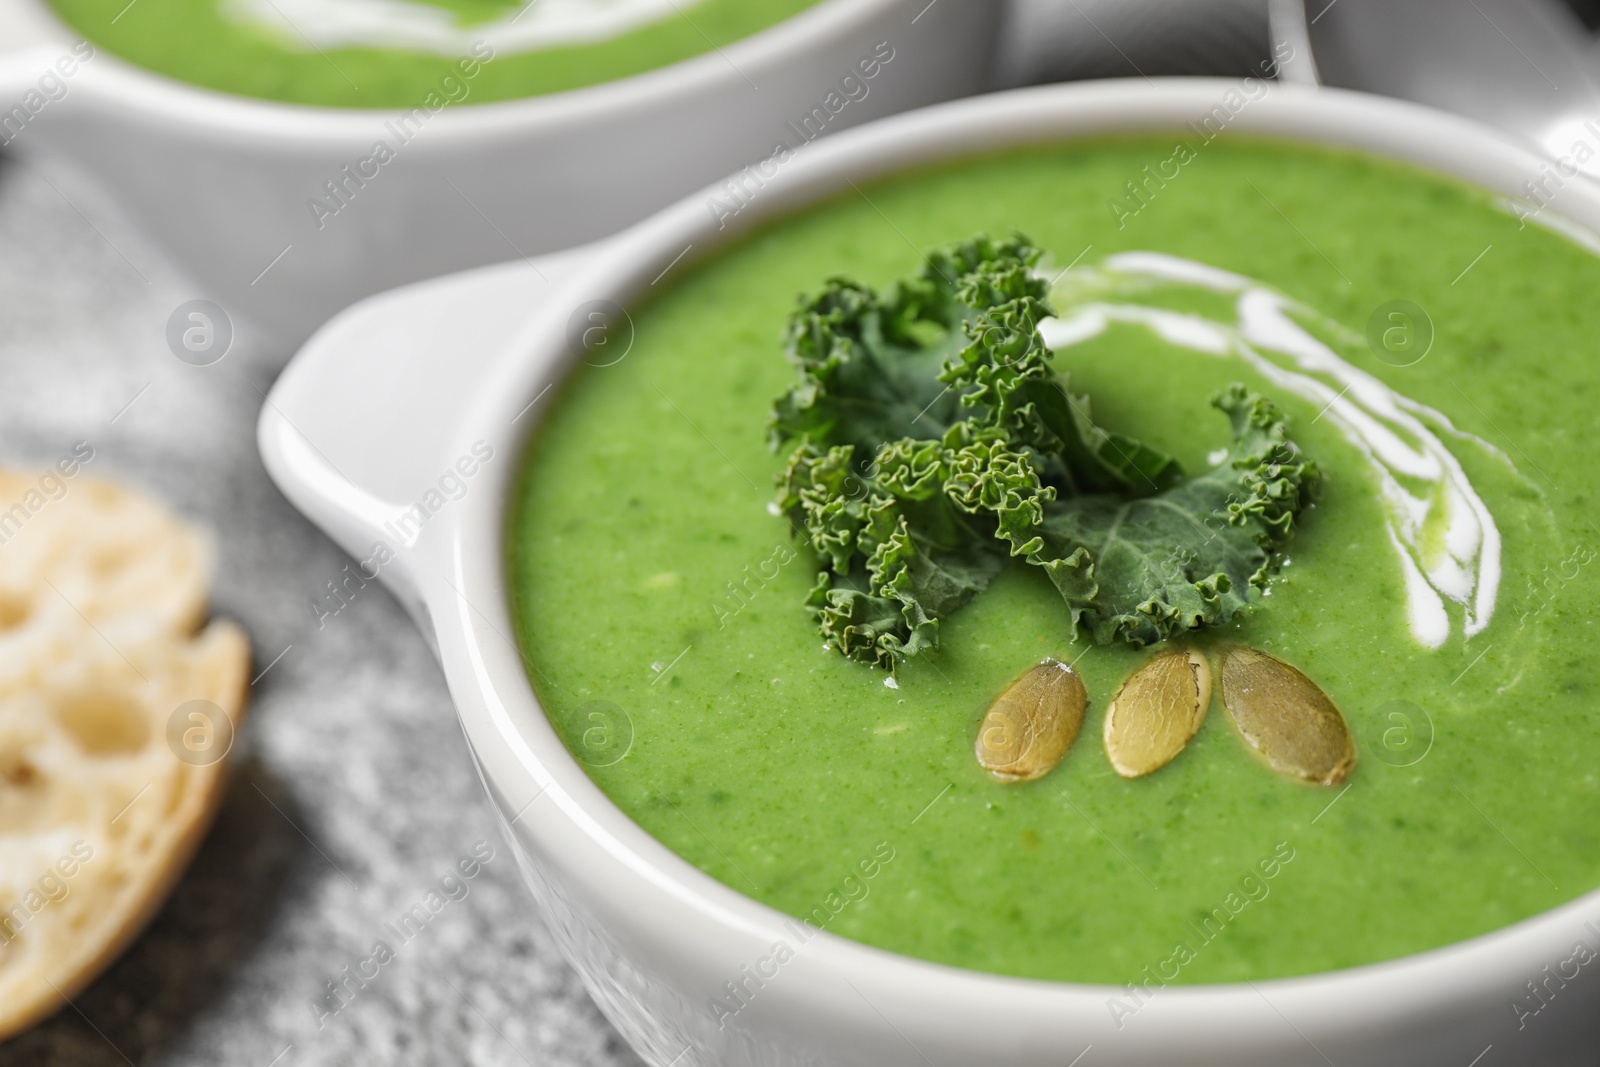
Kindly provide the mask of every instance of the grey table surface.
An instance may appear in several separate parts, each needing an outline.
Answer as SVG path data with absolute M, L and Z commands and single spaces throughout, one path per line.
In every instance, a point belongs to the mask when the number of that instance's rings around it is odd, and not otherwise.
M 376 583 L 320 628 L 311 601 L 347 558 L 292 508 L 271 483 L 256 452 L 253 430 L 263 394 L 292 353 L 252 348 L 245 334 L 222 361 L 206 368 L 183 364 L 166 348 L 165 323 L 175 307 L 198 294 L 70 174 L 0 156 L 0 465 L 48 461 L 83 439 L 96 448 L 90 472 L 141 486 L 215 531 L 218 554 L 213 610 L 246 626 L 254 644 L 252 708 L 233 754 L 234 772 L 217 824 L 163 910 L 122 959 L 54 1018 L 0 1048 L 0 1067 L 227 1064 L 231 1067 L 308 1067 L 325 1064 L 456 1064 L 618 1067 L 641 1063 L 595 1008 L 538 921 L 489 810 L 438 667 L 406 615 Z M 481 840 L 495 849 L 467 896 L 449 904 L 339 1014 L 320 1019 L 312 1003 L 386 936 L 381 927 L 418 902 Z

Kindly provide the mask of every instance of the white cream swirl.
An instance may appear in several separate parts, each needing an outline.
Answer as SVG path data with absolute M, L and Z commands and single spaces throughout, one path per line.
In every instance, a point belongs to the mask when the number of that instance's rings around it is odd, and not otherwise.
M 1087 341 L 1115 322 L 1143 326 L 1170 344 L 1219 357 L 1239 357 L 1269 381 L 1315 405 L 1363 457 L 1377 479 L 1388 512 L 1387 533 L 1405 580 L 1409 629 L 1418 642 L 1431 649 L 1443 645 L 1453 627 L 1446 600 L 1459 606 L 1465 636 L 1481 633 L 1494 613 L 1501 576 L 1501 536 L 1494 518 L 1457 459 L 1435 431 L 1479 446 L 1515 471 L 1506 455 L 1481 439 L 1457 430 L 1443 413 L 1400 394 L 1374 376 L 1351 365 L 1301 323 L 1312 320 L 1332 336 L 1360 338 L 1263 283 L 1204 264 L 1159 253 L 1131 252 L 1111 256 L 1100 265 L 1071 268 L 1054 280 L 1051 296 L 1059 315 L 1040 324 L 1045 343 L 1058 350 Z M 1164 285 L 1233 295 L 1234 322 L 1226 322 L 1137 301 Z
M 378 48 L 428 52 L 448 56 L 464 56 L 480 41 L 505 54 L 606 40 L 675 15 L 701 0 L 527 0 L 494 19 L 464 26 L 455 12 L 420 0 L 221 0 L 223 14 L 232 20 L 265 28 L 293 46 L 319 49 Z

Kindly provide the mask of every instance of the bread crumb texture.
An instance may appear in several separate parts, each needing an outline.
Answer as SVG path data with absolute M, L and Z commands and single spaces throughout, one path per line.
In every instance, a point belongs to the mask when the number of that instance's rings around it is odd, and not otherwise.
M 219 801 L 227 753 L 247 700 L 250 653 L 243 630 L 228 621 L 205 622 L 213 556 L 206 536 L 157 503 L 109 482 L 0 470 L 0 1042 L 59 1010 L 121 952 L 158 908 L 208 828 Z

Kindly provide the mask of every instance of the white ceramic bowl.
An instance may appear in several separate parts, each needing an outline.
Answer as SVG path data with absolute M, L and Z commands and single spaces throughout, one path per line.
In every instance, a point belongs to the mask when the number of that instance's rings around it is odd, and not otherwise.
M 575 362 L 566 338 L 573 309 L 598 298 L 624 304 L 755 223 L 912 165 L 1015 145 L 1135 131 L 1170 131 L 1210 110 L 1236 83 L 1206 80 L 1128 81 L 1019 91 L 938 106 L 820 142 L 786 166 L 725 231 L 710 224 L 702 196 L 689 198 L 604 243 L 539 261 L 542 278 L 521 263 L 475 271 L 382 295 L 346 311 L 322 329 L 283 373 L 262 415 L 258 438 L 268 469 L 290 499 L 360 560 L 382 540 L 398 555 L 380 571 L 435 644 L 486 786 L 506 824 L 527 881 L 567 955 L 605 1012 L 653 1065 L 1069 1065 L 1134 1065 L 1455 1065 L 1511 1063 L 1576 1064 L 1595 1035 L 1598 987 L 1575 983 L 1520 1031 L 1510 1001 L 1599 934 L 1600 895 L 1593 894 L 1510 928 L 1435 952 L 1335 973 L 1252 984 L 1164 988 L 1119 1030 L 1107 1005 L 1112 988 L 1002 978 L 938 966 L 819 933 L 721 1030 L 707 1002 L 781 940 L 798 947 L 786 917 L 701 873 L 637 827 L 595 787 L 541 714 L 513 639 L 504 565 L 506 505 L 527 433 L 549 404 L 543 392 Z M 1346 92 L 1277 86 L 1235 115 L 1225 136 L 1260 135 L 1351 147 L 1421 165 L 1512 196 L 1541 160 L 1488 128 L 1420 107 Z M 387 526 L 479 440 L 495 450 L 464 496 L 436 511 L 413 546 L 402 547 Z M 1568 220 L 1600 230 L 1600 187 L 1569 182 L 1556 205 Z
M 848 104 L 827 122 L 827 131 L 985 89 L 1002 4 L 987 0 L 826 0 L 781 24 L 720 50 L 637 76 L 573 91 L 503 102 L 445 107 L 404 145 L 386 126 L 402 109 L 354 110 L 280 104 L 223 94 L 151 74 L 101 51 L 86 63 L 67 62 L 64 94 L 5 127 L 4 123 L 72 48 L 75 35 L 39 0 L 0 0 L 0 142 L 19 152 L 43 152 L 83 170 L 228 313 L 248 319 L 277 339 L 297 342 L 351 301 L 403 283 L 505 259 L 547 253 L 614 233 L 708 182 L 768 156 L 779 140 L 799 141 L 786 125 L 812 113 L 879 41 L 895 50 L 860 100 Z M 307 205 L 344 167 L 369 158 L 380 139 L 397 152 L 336 216 L 318 219 Z

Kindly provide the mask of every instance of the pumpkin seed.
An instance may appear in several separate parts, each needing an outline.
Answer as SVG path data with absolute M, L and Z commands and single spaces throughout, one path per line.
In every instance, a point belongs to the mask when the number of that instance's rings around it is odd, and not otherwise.
M 1142 665 L 1127 679 L 1107 709 L 1104 730 L 1104 741 L 1108 757 L 1117 773 L 1128 779 L 1150 774 L 1174 759 L 1197 733 L 1205 717 L 1211 697 L 1211 672 L 1204 658 L 1192 651 L 1174 650 L 1161 654 Z
M 1005 782 L 1034 780 L 1051 771 L 1061 760 L 1081 730 L 1088 698 L 1080 676 L 1067 665 L 1049 658 L 1027 672 L 1003 692 L 988 709 L 980 725 L 975 747 L 977 762 L 995 779 Z
M 1354 747 L 1346 720 L 1325 693 L 1301 672 L 1266 653 L 1249 647 L 1237 647 L 1225 654 L 1221 674 L 1224 704 L 1244 740 L 1262 755 L 1272 769 L 1322 785 L 1336 785 L 1344 781 L 1355 763 Z

